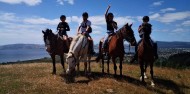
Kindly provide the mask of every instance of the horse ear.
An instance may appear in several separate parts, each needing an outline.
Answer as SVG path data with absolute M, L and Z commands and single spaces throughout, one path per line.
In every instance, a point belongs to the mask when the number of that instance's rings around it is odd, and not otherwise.
M 42 33 L 45 34 L 45 33 L 42 29 Z
M 133 23 L 129 25 L 131 26 L 129 27 L 132 27 Z

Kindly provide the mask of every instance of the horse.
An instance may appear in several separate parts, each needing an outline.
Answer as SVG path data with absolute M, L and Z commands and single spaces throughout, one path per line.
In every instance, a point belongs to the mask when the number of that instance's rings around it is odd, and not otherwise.
M 102 41 L 100 41 L 99 46 L 99 54 L 97 58 L 96 59 L 96 60 L 98 63 L 101 58 L 102 60 L 102 72 L 104 75 L 104 57 L 103 53 L 106 52 L 108 57 L 107 64 L 107 71 L 109 75 L 109 61 L 111 57 L 112 59 L 113 64 L 114 62 L 114 73 L 115 71 L 114 76 L 118 75 L 116 73 L 117 68 L 116 63 L 116 61 L 115 61 L 118 56 L 120 60 L 120 67 L 119 65 L 120 71 L 120 76 L 122 76 L 122 66 L 123 58 L 125 53 L 124 49 L 124 45 L 123 40 L 126 39 L 132 46 L 135 45 L 136 45 L 136 40 L 134 36 L 134 33 L 131 27 L 132 27 L 132 24 L 130 25 L 127 23 L 114 34 L 112 36 L 108 44 L 109 45 L 107 51 L 102 49 Z
M 89 48 L 89 41 L 88 39 L 85 35 L 81 34 L 80 34 L 76 36 L 71 43 L 70 48 L 68 54 L 66 58 L 66 62 L 68 63 L 68 67 L 66 73 L 67 76 L 72 76 L 70 75 L 74 76 L 71 74 L 74 74 L 76 65 L 77 65 L 77 72 L 79 72 L 79 62 L 82 58 L 84 62 L 84 71 L 86 76 L 88 71 L 88 74 L 89 73 L 91 72 L 90 63 L 91 56 Z M 87 69 L 87 61 L 88 63 L 88 70 Z
M 68 38 L 68 40 L 63 40 L 63 38 L 58 34 L 54 34 L 51 29 L 47 29 L 44 31 L 43 29 L 42 32 L 44 34 L 43 36 L 46 49 L 46 50 L 49 54 L 51 57 L 53 65 L 53 69 L 52 74 L 56 74 L 56 71 L 55 58 L 56 55 L 59 55 L 61 60 L 61 64 L 63 68 L 65 74 L 64 59 L 64 53 L 67 53 L 69 48 L 66 44 L 66 41 L 69 41 L 70 44 L 70 42 L 72 39 L 73 38 Z
M 137 51 L 138 49 L 137 53 L 138 51 L 138 63 L 140 64 L 141 74 L 140 80 L 144 83 L 145 83 L 144 78 L 147 78 L 146 73 L 145 74 L 147 67 L 148 63 L 150 66 L 150 70 L 151 78 L 152 82 L 151 80 L 151 86 L 152 86 L 156 85 L 154 84 L 153 69 L 153 64 L 155 60 L 154 55 L 155 57 L 154 50 L 154 49 L 149 39 L 146 39 L 143 35 L 142 39 L 141 43 L 140 41 Z

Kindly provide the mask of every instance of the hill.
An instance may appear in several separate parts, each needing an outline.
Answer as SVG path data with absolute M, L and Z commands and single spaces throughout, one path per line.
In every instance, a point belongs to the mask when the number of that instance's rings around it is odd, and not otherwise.
M 43 49 L 46 47 L 44 45 L 40 44 L 8 44 L 10 45 L 6 45 L 0 46 L 0 50 L 11 49 Z
M 159 48 L 190 48 L 190 42 L 168 42 L 158 41 L 157 43 Z
M 23 64 L 16 64 L 0 65 L 0 94 L 8 94 L 6 93 L 15 94 L 31 94 L 35 93 L 40 94 L 93 94 L 105 94 L 103 93 L 110 94 L 167 94 L 186 94 L 190 93 L 190 69 L 183 70 L 179 70 L 168 68 L 164 68 L 154 67 L 155 81 L 156 86 L 151 88 L 150 83 L 150 79 L 145 80 L 147 83 L 147 85 L 142 85 L 139 80 L 140 69 L 138 65 L 134 65 L 124 64 L 123 67 L 123 72 L 124 76 L 121 78 L 113 78 L 113 63 L 110 64 L 110 75 L 106 74 L 107 75 L 102 75 L 100 65 L 99 63 L 92 62 L 91 66 L 92 70 L 92 75 L 88 77 L 85 77 L 82 72 L 80 76 L 76 77 L 75 83 L 67 84 L 64 82 L 64 78 L 62 75 L 63 70 L 60 63 L 56 63 L 57 69 L 57 75 L 51 75 L 52 68 L 52 64 L 48 61 L 49 62 L 45 62 L 38 60 L 40 61 L 34 61 Z M 83 63 L 81 63 L 81 71 L 83 70 Z M 149 74 L 149 68 L 147 72 Z M 149 78 L 151 76 L 148 74 Z M 119 70 L 116 72 L 119 73 Z

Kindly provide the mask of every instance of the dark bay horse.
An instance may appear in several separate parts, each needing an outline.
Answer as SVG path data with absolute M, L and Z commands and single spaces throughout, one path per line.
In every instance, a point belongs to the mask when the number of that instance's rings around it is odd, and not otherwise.
M 150 71 L 152 82 L 151 80 L 151 84 L 152 86 L 156 85 L 154 84 L 153 69 L 153 64 L 155 60 L 154 55 L 155 57 L 154 50 L 154 49 L 152 45 L 151 44 L 150 39 L 147 39 L 143 36 L 142 40 L 138 47 L 138 61 L 140 65 L 141 73 L 141 75 L 140 80 L 144 83 L 145 83 L 144 80 L 145 77 L 146 79 L 146 74 L 145 74 L 148 63 L 150 66 Z
M 134 33 L 131 27 L 132 25 L 133 24 L 129 25 L 128 23 L 125 25 L 120 29 L 116 32 L 117 33 L 113 35 L 108 44 L 109 44 L 109 47 L 107 51 L 104 51 L 102 48 L 102 41 L 100 41 L 99 48 L 99 55 L 96 59 L 97 63 L 101 58 L 102 60 L 102 73 L 104 73 L 104 57 L 103 53 L 106 52 L 107 52 L 108 59 L 107 64 L 107 71 L 109 75 L 109 61 L 111 57 L 112 59 L 113 64 L 114 62 L 114 67 L 115 77 L 116 75 L 116 69 L 117 71 L 116 61 L 115 61 L 118 56 L 120 60 L 120 67 L 119 65 L 120 71 L 120 76 L 122 76 L 122 66 L 123 58 L 125 53 L 124 48 L 124 39 L 125 39 L 129 42 L 130 42 L 131 45 L 136 45 L 136 40 L 134 36 Z
M 66 46 L 66 41 L 69 41 L 70 44 L 70 42 L 72 39 L 73 38 L 68 38 L 68 40 L 63 40 L 63 38 L 57 34 L 54 34 L 51 29 L 46 29 L 44 32 L 42 29 L 42 33 L 44 34 L 43 38 L 44 36 L 45 47 L 46 45 L 46 51 L 48 52 L 52 59 L 53 66 L 53 70 L 52 74 L 56 74 L 56 69 L 55 60 L 55 56 L 58 55 L 60 56 L 61 62 L 64 72 L 65 72 L 64 61 L 64 53 L 67 53 L 69 49 L 70 48 Z

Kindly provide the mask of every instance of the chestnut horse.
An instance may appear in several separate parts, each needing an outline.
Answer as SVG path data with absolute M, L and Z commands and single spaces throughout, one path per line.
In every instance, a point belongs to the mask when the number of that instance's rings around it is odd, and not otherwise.
M 151 44 L 150 39 L 147 38 L 147 39 L 143 36 L 142 40 L 138 47 L 138 63 L 140 64 L 141 74 L 140 80 L 144 83 L 145 83 L 144 80 L 144 78 L 147 78 L 145 73 L 146 71 L 147 66 L 149 63 L 150 67 L 150 71 L 152 82 L 151 80 L 151 84 L 152 86 L 156 85 L 154 84 L 153 69 L 153 64 L 155 60 L 154 55 L 155 55 L 154 53 L 154 49 L 152 45 Z
M 116 61 L 115 61 L 118 56 L 120 60 L 120 67 L 119 65 L 120 71 L 120 76 L 122 76 L 122 66 L 123 58 L 125 53 L 124 48 L 124 39 L 125 39 L 129 42 L 130 42 L 131 45 L 136 45 L 136 40 L 134 36 L 134 33 L 131 27 L 132 25 L 133 24 L 129 25 L 128 24 L 128 23 L 125 25 L 120 29 L 115 33 L 117 34 L 112 35 L 112 37 L 109 42 L 109 44 L 108 42 L 109 46 L 107 50 L 108 51 L 104 51 L 102 48 L 102 43 L 100 40 L 99 49 L 99 55 L 96 59 L 97 63 L 101 58 L 102 60 L 102 73 L 104 73 L 104 56 L 103 54 L 104 52 L 107 53 L 108 58 L 107 63 L 107 71 L 109 75 L 109 61 L 111 57 L 112 59 L 113 64 L 114 62 L 114 67 L 115 77 L 116 75 L 116 69 L 117 71 Z
M 45 47 L 46 45 L 46 50 L 49 54 L 51 57 L 53 65 L 53 70 L 52 74 L 56 74 L 56 69 L 55 60 L 55 56 L 58 55 L 60 56 L 61 62 L 64 72 L 65 72 L 64 61 L 64 53 L 67 53 L 69 49 L 70 48 L 66 46 L 66 41 L 69 41 L 70 44 L 70 42 L 72 39 L 73 38 L 68 38 L 68 40 L 62 40 L 64 39 L 60 36 L 58 35 L 60 34 L 54 34 L 51 29 L 46 29 L 44 32 L 42 29 L 42 33 L 44 34 L 43 38 L 44 36 Z

